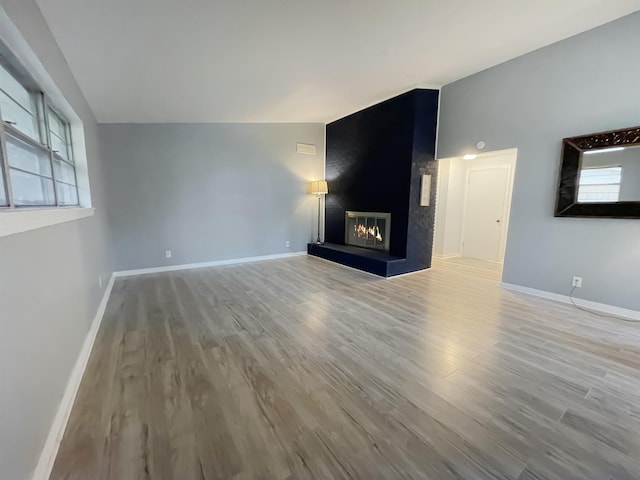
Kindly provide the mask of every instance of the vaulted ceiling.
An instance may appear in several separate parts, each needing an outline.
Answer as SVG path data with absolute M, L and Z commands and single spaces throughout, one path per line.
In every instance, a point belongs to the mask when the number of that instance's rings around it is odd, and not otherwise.
M 36 0 L 99 122 L 284 122 L 329 121 L 416 86 L 440 86 L 640 9 L 640 0 L 206 0 Z

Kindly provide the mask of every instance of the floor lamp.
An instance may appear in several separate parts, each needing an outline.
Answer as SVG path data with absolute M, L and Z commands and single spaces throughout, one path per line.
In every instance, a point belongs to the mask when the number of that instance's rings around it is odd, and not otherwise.
M 318 223 L 317 238 L 316 243 L 321 245 L 320 230 L 320 226 L 321 204 L 321 196 L 328 194 L 328 186 L 326 181 L 312 181 L 310 189 L 312 194 L 317 195 L 318 199 Z

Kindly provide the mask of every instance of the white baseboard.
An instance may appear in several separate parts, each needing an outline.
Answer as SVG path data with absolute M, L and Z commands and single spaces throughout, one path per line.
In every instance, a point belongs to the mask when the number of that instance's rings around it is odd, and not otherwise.
M 433 253 L 432 256 L 433 258 L 441 260 L 445 260 L 462 257 L 461 253 L 457 253 L 441 254 Z
M 114 272 L 115 277 L 122 277 L 157 273 L 184 270 L 220 266 L 247 263 L 260 261 L 278 259 L 306 255 L 306 251 L 295 252 L 279 254 L 231 259 L 216 261 L 187 264 L 165 266 L 121 271 Z
M 110 295 L 116 275 L 112 274 L 85 339 L 69 379 L 62 399 L 35 469 L 32 480 L 48 480 L 71 412 L 79 386 L 89 359 Z
M 633 310 L 591 301 L 577 298 L 574 297 L 574 301 L 579 307 L 588 309 L 596 312 L 625 318 L 635 320 L 640 320 L 640 311 Z M 569 296 L 522 286 L 518 285 L 501 282 L 500 287 L 504 289 L 530 295 L 555 301 L 567 304 L 571 304 L 571 300 Z

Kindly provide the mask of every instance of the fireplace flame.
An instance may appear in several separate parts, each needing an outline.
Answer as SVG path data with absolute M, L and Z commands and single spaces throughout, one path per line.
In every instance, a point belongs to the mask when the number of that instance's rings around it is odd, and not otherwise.
M 377 241 L 382 242 L 383 238 L 381 234 L 378 226 L 376 225 L 372 227 L 368 227 L 363 224 L 357 224 L 359 225 L 354 225 L 354 229 L 355 233 L 358 238 L 363 238 L 367 239 L 372 237 L 376 239 Z

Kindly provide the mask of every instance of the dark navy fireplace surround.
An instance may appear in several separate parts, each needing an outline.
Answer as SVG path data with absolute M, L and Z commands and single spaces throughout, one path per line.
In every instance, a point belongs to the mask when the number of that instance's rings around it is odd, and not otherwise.
M 434 225 L 437 166 L 434 159 L 435 149 L 438 97 L 438 90 L 416 89 L 331 123 L 326 126 L 326 177 L 329 188 L 326 203 L 325 246 L 310 244 L 309 253 L 384 276 L 391 276 L 423 269 L 430 267 Z M 344 247 L 346 210 L 391 213 L 390 252 L 371 252 L 353 247 Z M 423 174 L 431 174 L 431 190 L 430 207 L 420 207 L 421 178 Z

